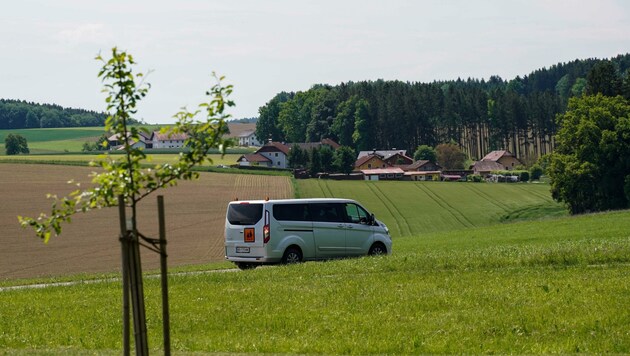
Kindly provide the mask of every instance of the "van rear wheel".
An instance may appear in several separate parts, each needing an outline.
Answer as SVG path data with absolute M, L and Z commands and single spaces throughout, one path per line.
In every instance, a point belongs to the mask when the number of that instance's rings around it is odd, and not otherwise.
M 302 258 L 303 258 L 301 251 L 297 248 L 293 247 L 289 247 L 285 252 L 282 258 L 282 263 L 285 264 L 293 264 L 302 262 Z
M 378 242 L 372 245 L 368 253 L 371 256 L 377 256 L 386 254 L 387 252 L 386 248 L 382 243 Z

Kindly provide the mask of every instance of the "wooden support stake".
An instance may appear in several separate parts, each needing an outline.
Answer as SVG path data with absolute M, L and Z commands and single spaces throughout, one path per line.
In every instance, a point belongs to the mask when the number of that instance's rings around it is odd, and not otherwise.
M 164 200 L 162 195 L 158 196 L 159 230 L 160 252 L 161 278 L 163 321 L 164 355 L 170 356 L 170 317 L 169 313 L 168 290 L 167 254 L 166 245 L 165 219 L 164 204 Z
M 129 281 L 128 259 L 129 243 L 129 236 L 126 225 L 126 215 L 124 199 L 122 195 L 118 197 L 119 207 L 120 229 L 120 239 L 122 258 L 122 288 L 123 294 L 122 298 L 123 306 L 122 310 L 123 330 L 123 356 L 130 356 L 130 323 L 129 294 L 130 290 Z

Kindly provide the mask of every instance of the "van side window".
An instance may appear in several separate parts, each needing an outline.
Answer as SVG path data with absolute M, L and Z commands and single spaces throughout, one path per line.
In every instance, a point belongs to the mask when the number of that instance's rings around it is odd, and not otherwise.
M 368 214 L 366 210 L 359 206 L 355 204 L 350 203 L 346 203 L 345 206 L 346 213 L 348 218 L 348 222 L 355 223 L 364 223 L 364 224 L 368 222 Z
M 310 207 L 310 213 L 313 221 L 328 222 L 343 222 L 346 220 L 344 204 L 338 203 L 314 203 L 309 205 Z
M 275 204 L 273 207 L 273 215 L 276 220 L 281 221 L 309 221 L 311 220 L 307 204 Z

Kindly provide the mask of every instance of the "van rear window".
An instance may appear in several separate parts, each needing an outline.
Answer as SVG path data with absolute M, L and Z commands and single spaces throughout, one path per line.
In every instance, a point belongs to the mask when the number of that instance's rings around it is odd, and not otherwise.
M 230 224 L 235 225 L 253 225 L 257 223 L 262 218 L 263 210 L 263 204 L 230 204 L 228 209 L 227 218 Z

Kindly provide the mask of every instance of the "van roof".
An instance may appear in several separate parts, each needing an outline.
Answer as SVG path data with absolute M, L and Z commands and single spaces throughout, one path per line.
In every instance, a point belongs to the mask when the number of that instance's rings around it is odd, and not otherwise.
M 299 202 L 306 203 L 334 203 L 357 202 L 351 199 L 339 198 L 303 198 L 301 199 L 293 199 L 261 200 L 240 200 L 232 201 L 228 204 L 250 203 L 252 204 L 257 203 L 261 204 L 268 203 L 301 203 Z

